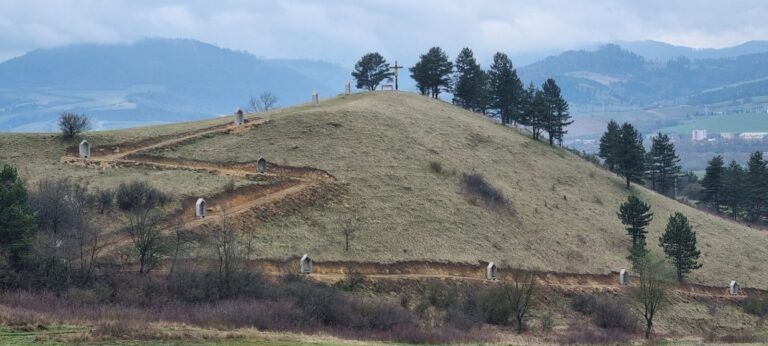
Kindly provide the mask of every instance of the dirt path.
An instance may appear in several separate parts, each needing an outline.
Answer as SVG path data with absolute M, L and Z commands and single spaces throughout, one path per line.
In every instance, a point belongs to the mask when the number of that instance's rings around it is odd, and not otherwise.
M 62 157 L 61 162 L 74 165 L 105 167 L 144 166 L 155 168 L 202 171 L 218 175 L 246 178 L 257 175 L 278 181 L 278 183 L 261 186 L 242 186 L 228 195 L 215 197 L 215 204 L 209 202 L 208 215 L 204 218 L 195 217 L 193 210 L 185 211 L 174 220 L 166 222 L 161 228 L 163 232 L 170 232 L 173 228 L 180 227 L 187 229 L 195 229 L 209 223 L 215 222 L 222 210 L 226 208 L 226 215 L 232 217 L 258 207 L 271 205 L 281 200 L 310 188 L 335 181 L 331 175 L 325 172 L 308 168 L 299 168 L 268 164 L 267 172 L 259 173 L 255 163 L 230 164 L 166 158 L 143 154 L 151 150 L 169 147 L 197 138 L 210 135 L 246 131 L 269 120 L 259 118 L 253 118 L 241 125 L 230 124 L 226 126 L 218 126 L 151 141 L 128 143 L 92 148 L 92 157 L 84 159 L 71 153 Z M 118 248 L 127 244 L 131 239 L 123 232 L 116 232 L 105 240 L 108 249 Z M 190 205 L 182 208 L 190 209 Z
M 132 166 L 147 166 L 155 168 L 206 171 L 212 174 L 245 178 L 256 175 L 274 179 L 279 182 L 262 186 L 244 186 L 227 195 L 216 197 L 216 204 L 221 207 L 226 205 L 226 215 L 233 216 L 257 208 L 274 204 L 311 188 L 334 182 L 335 178 L 325 172 L 316 169 L 281 166 L 270 164 L 267 173 L 258 173 L 255 163 L 230 164 L 167 158 L 141 154 L 149 150 L 168 147 L 206 135 L 245 131 L 268 120 L 258 118 L 241 125 L 217 126 L 143 143 L 127 143 L 110 146 L 112 153 L 102 154 L 105 150 L 101 148 L 100 153 L 88 159 L 82 159 L 71 154 L 62 157 L 61 161 L 69 164 L 105 167 Z M 468 264 L 424 262 L 415 261 L 388 264 L 351 262 L 316 262 L 310 278 L 325 282 L 337 282 L 345 279 L 348 268 L 355 268 L 371 280 L 417 280 L 434 279 L 491 282 L 485 278 L 485 264 L 474 265 Z M 567 292 L 598 291 L 617 292 L 627 287 L 618 284 L 618 272 L 604 275 L 543 272 L 537 274 L 539 283 L 550 288 Z M 748 295 L 768 295 L 767 291 L 752 289 L 742 289 L 741 295 L 731 296 L 725 287 L 711 287 L 699 285 L 681 285 L 674 288 L 677 292 L 686 296 L 725 299 L 738 299 Z M 217 220 L 222 210 L 213 208 L 206 218 L 196 218 L 193 210 L 186 210 L 173 222 L 167 222 L 163 228 L 163 232 L 170 232 L 175 227 L 181 226 L 187 229 L 194 229 Z M 267 274 L 276 276 L 298 271 L 298 259 L 284 260 L 268 260 L 254 261 L 253 265 Z M 131 239 L 123 232 L 117 232 L 105 242 L 109 250 L 127 245 Z M 511 280 L 510 273 L 499 267 L 499 281 Z

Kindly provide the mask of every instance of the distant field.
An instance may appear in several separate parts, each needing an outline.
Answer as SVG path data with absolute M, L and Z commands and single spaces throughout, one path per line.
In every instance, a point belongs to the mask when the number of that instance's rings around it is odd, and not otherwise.
M 711 134 L 715 134 L 723 132 L 768 132 L 768 113 L 746 113 L 744 114 L 739 114 L 717 115 L 705 117 L 698 117 L 685 124 L 676 126 L 662 128 L 660 131 L 665 133 L 690 134 L 693 129 L 705 129 Z

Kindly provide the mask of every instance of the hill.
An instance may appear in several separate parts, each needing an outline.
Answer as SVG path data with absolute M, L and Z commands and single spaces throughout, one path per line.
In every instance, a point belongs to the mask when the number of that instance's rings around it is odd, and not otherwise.
M 745 55 L 768 52 L 768 41 L 748 41 L 731 47 L 717 48 L 703 48 L 699 49 L 695 48 L 674 45 L 657 41 L 647 40 L 645 41 L 617 41 L 616 44 L 627 50 L 639 55 L 649 60 L 667 61 L 682 57 L 693 60 L 696 59 L 709 59 L 732 58 Z
M 723 58 L 710 58 L 692 59 L 681 57 L 667 61 L 652 61 L 614 44 L 610 44 L 593 51 L 569 51 L 520 68 L 519 73 L 524 82 L 533 81 L 539 83 L 547 78 L 555 78 L 561 86 L 565 97 L 577 108 L 598 108 L 616 106 L 646 106 L 662 104 L 704 104 L 756 97 L 768 94 L 768 53 L 764 52 Z
M 526 134 L 446 103 L 407 93 L 377 92 L 328 99 L 318 106 L 306 105 L 259 114 L 266 120 L 242 131 L 213 133 L 147 151 L 144 155 L 159 163 L 166 161 L 211 162 L 225 165 L 252 162 L 263 156 L 279 167 L 314 167 L 335 177 L 335 188 L 324 203 L 295 203 L 286 212 L 250 217 L 245 212 L 239 221 L 243 229 L 256 231 L 258 257 L 283 258 L 309 253 L 317 260 L 366 261 L 388 263 L 408 260 L 455 263 L 496 262 L 506 266 L 558 272 L 604 274 L 627 267 L 626 254 L 628 238 L 614 213 L 629 193 L 622 188 L 622 180 L 567 151 L 531 140 Z M 678 210 L 689 217 L 698 235 L 704 267 L 693 274 L 691 281 L 721 287 L 734 277 L 746 286 L 768 288 L 765 262 L 768 254 L 767 233 L 717 218 L 636 186 L 632 190 L 652 206 L 655 217 L 648 237 L 651 250 L 660 253 L 657 241 L 669 215 Z M 161 169 L 136 167 L 88 168 L 65 164 L 59 159 L 69 145 L 48 134 L 3 134 L 0 141 L 4 149 L 0 161 L 15 164 L 30 183 L 52 173 L 85 179 L 96 187 L 113 186 L 126 179 L 146 179 L 179 197 L 208 196 L 221 192 L 229 178 L 197 170 Z M 220 124 L 232 119 L 215 120 L 140 129 L 88 133 L 84 136 L 97 145 L 144 141 Z M 460 177 L 465 173 L 479 173 L 510 200 L 510 211 L 499 211 L 474 200 L 461 189 Z M 352 214 L 359 229 L 348 252 L 344 251 L 339 219 Z M 237 186 L 255 182 L 240 178 Z M 438 164 L 443 168 L 439 172 L 429 167 Z
M 269 90 L 279 97 L 279 105 L 289 105 L 309 100 L 313 89 L 325 96 L 334 95 L 343 90 L 343 82 L 349 72 L 335 65 L 318 61 L 260 59 L 250 54 L 221 48 L 194 40 L 149 39 L 130 44 L 84 44 L 32 51 L 20 57 L 0 63 L 0 130 L 25 131 L 53 130 L 56 117 L 63 110 L 87 113 L 95 119 L 97 128 L 103 129 L 172 122 L 205 118 L 230 111 L 234 107 L 245 107 L 250 96 Z

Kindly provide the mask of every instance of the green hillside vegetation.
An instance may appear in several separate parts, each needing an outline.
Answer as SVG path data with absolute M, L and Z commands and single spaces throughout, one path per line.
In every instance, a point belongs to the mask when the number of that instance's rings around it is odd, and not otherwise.
M 257 252 L 261 257 L 283 257 L 309 253 L 319 260 L 350 260 L 388 262 L 415 260 L 474 263 L 479 260 L 491 260 L 508 266 L 565 272 L 606 273 L 628 267 L 626 248 L 629 240 L 614 212 L 627 196 L 620 178 L 564 150 L 530 140 L 529 135 L 443 102 L 405 93 L 377 92 L 332 99 L 315 106 L 306 105 L 268 114 L 271 121 L 241 134 L 206 138 L 152 154 L 170 157 L 227 162 L 253 161 L 263 156 L 279 164 L 316 167 L 332 174 L 347 191 L 342 202 L 329 206 L 309 208 L 295 214 L 257 225 L 262 242 Z M 707 214 L 635 186 L 632 190 L 651 205 L 656 217 L 649 227 L 649 249 L 660 254 L 658 239 L 668 216 L 678 210 L 688 216 L 698 236 L 704 267 L 692 273 L 691 281 L 722 286 L 735 277 L 745 286 L 768 287 L 764 263 L 768 249 L 766 234 Z M 510 201 L 510 211 L 500 211 L 464 194 L 459 180 L 464 173 L 480 173 Z M 360 230 L 345 253 L 338 219 L 344 215 L 355 215 Z M 440 172 L 429 167 L 439 164 Z
M 690 134 L 693 129 L 707 129 L 708 133 L 714 134 L 724 132 L 732 132 L 736 133 L 745 132 L 764 132 L 768 131 L 768 114 L 764 113 L 741 113 L 739 114 L 732 114 L 718 115 L 703 117 L 696 117 L 691 121 L 681 125 L 663 128 L 660 131 L 664 133 Z

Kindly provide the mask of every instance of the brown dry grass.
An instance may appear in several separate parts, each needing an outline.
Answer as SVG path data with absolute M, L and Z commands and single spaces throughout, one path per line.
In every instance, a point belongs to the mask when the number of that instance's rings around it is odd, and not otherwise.
M 262 225 L 259 231 L 266 241 L 258 253 L 268 258 L 310 253 L 320 260 L 359 260 L 387 262 L 409 260 L 472 262 L 483 260 L 536 269 L 569 272 L 605 273 L 629 266 L 625 258 L 628 238 L 614 213 L 629 193 L 622 188 L 620 178 L 589 163 L 566 151 L 533 141 L 525 134 L 445 103 L 405 93 L 376 92 L 331 99 L 316 107 L 304 106 L 272 114 L 269 122 L 243 134 L 202 139 L 160 154 L 165 156 L 228 162 L 254 161 L 261 156 L 281 164 L 316 167 L 332 173 L 349 191 L 346 203 L 327 208 L 312 209 Z M 678 210 L 689 216 L 698 234 L 704 267 L 692 275 L 693 282 L 725 286 L 732 277 L 749 286 L 768 288 L 768 233 L 744 227 L 696 210 L 639 187 L 632 188 L 651 204 L 656 215 L 648 237 L 651 250 L 661 253 L 657 241 L 669 215 Z M 509 199 L 515 212 L 510 215 L 500 214 L 470 203 L 460 192 L 459 177 L 466 172 L 479 172 Z M 344 253 L 338 222 L 339 214 L 355 214 L 361 227 L 349 251 Z M 443 168 L 439 174 L 430 169 L 431 162 L 439 162 Z

